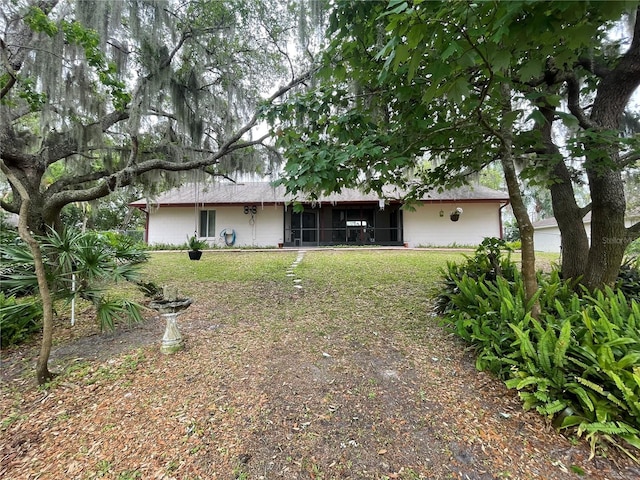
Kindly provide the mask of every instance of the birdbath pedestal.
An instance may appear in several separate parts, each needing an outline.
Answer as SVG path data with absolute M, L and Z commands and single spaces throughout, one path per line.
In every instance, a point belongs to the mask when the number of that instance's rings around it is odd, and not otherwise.
M 175 288 L 163 287 L 163 298 L 151 301 L 150 307 L 159 312 L 162 317 L 166 319 L 166 327 L 162 341 L 161 348 L 161 352 L 165 354 L 171 354 L 183 349 L 182 337 L 177 325 L 177 316 L 189 307 L 193 300 L 189 298 L 178 298 L 177 291 Z

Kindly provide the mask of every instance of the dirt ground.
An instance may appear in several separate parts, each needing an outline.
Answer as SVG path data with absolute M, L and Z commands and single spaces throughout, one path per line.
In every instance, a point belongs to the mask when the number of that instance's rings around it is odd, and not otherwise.
M 150 312 L 145 323 L 108 334 L 98 334 L 88 319 L 74 329 L 61 324 L 51 359 L 51 368 L 65 371 L 48 390 L 35 388 L 32 371 L 37 345 L 2 351 L 2 428 L 0 432 L 0 478 L 7 479 L 433 479 L 601 479 L 618 480 L 640 478 L 640 468 L 613 450 L 589 461 L 590 448 L 584 442 L 562 436 L 535 412 L 524 412 L 515 394 L 489 375 L 475 371 L 472 357 L 461 342 L 417 312 L 388 326 L 385 319 L 369 318 L 365 310 L 357 324 L 342 325 L 339 313 L 328 313 L 332 299 L 326 292 L 297 289 L 285 283 L 254 284 L 245 305 L 232 307 L 226 301 L 235 291 L 247 285 L 230 285 L 223 289 L 197 284 L 197 301 L 178 319 L 186 349 L 170 356 L 159 352 L 164 325 L 160 317 Z

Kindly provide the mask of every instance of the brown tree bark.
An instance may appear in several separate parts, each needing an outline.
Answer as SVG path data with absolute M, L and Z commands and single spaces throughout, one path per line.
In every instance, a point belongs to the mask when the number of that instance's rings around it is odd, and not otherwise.
M 591 236 L 591 245 L 583 280 L 583 284 L 590 290 L 601 288 L 606 285 L 612 286 L 616 280 L 624 257 L 624 253 L 630 241 L 624 221 L 626 206 L 623 181 L 620 170 L 603 173 L 589 169 L 587 171 L 592 199 Z
M 591 233 L 591 244 L 583 283 L 591 290 L 614 284 L 616 280 L 626 247 L 631 239 L 624 224 L 625 218 L 626 202 L 619 158 L 619 149 L 615 141 L 611 141 L 619 130 L 621 117 L 633 94 L 640 86 L 640 7 L 637 7 L 633 40 L 630 47 L 613 69 L 604 75 L 599 85 L 590 117 L 591 131 L 595 132 L 595 140 L 586 144 L 587 154 L 586 169 L 592 202 Z M 611 138 L 604 136 L 608 132 Z M 598 140 L 598 136 L 602 136 L 603 140 Z
M 570 174 L 564 162 L 560 161 L 553 167 L 552 174 L 554 181 L 550 188 L 553 210 L 561 235 L 561 271 L 564 279 L 576 279 L 582 277 L 585 272 L 590 245 L 583 221 L 586 212 L 576 202 Z
M 516 218 L 521 239 L 522 271 L 526 301 L 529 302 L 538 291 L 538 286 L 535 263 L 534 236 L 533 237 L 534 230 L 520 191 L 520 187 L 514 163 L 512 152 L 506 147 L 501 157 L 501 162 L 514 215 Z M 534 318 L 538 317 L 540 313 L 540 307 L 539 302 L 534 302 L 531 309 L 531 313 Z
M 586 268 L 589 251 L 589 240 L 584 226 L 583 219 L 588 209 L 580 207 L 576 201 L 571 174 L 558 147 L 554 142 L 552 136 L 552 127 L 556 111 L 551 105 L 543 104 L 539 108 L 546 121 L 540 128 L 544 149 L 543 153 L 551 162 L 549 174 L 550 190 L 553 210 L 561 235 L 561 271 L 564 279 L 576 279 L 583 276 Z
M 0 167 L 20 195 L 21 199 L 18 227 L 20 237 L 27 243 L 33 256 L 36 276 L 43 309 L 43 333 L 41 347 L 36 367 L 36 378 L 39 385 L 47 383 L 53 376 L 48 369 L 48 364 L 53 338 L 53 301 L 48 283 L 40 246 L 31 234 L 28 223 L 32 207 L 30 197 L 26 188 L 6 166 L 0 159 Z
M 513 137 L 512 126 L 502 123 L 498 135 L 501 142 L 501 155 L 500 159 L 502 166 L 513 212 L 516 219 L 521 238 L 522 272 L 526 301 L 530 302 L 536 294 L 539 288 L 536 273 L 533 226 L 526 207 L 523 200 L 514 161 L 513 150 Z M 503 116 L 511 112 L 511 91 L 509 85 L 503 84 L 501 87 Z M 531 307 L 531 315 L 536 319 L 540 313 L 540 304 L 536 300 Z

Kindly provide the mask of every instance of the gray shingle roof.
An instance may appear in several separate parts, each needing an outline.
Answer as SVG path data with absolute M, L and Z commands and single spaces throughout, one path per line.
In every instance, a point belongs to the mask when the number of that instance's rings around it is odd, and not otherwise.
M 538 221 L 533 223 L 534 229 L 548 228 L 557 226 L 557 221 L 554 217 L 550 217 Z M 626 212 L 625 218 L 629 221 L 635 222 L 640 221 L 640 209 L 631 209 Z M 587 224 L 591 222 L 591 212 L 588 212 L 583 219 L 583 223 Z
M 297 198 L 286 194 L 283 186 L 274 187 L 270 182 L 246 182 L 244 183 L 218 183 L 205 185 L 187 184 L 163 193 L 152 199 L 151 204 L 158 206 L 177 206 L 198 204 L 211 205 L 265 204 L 290 203 L 297 199 L 303 201 L 301 195 Z M 459 202 L 480 201 L 508 201 L 508 194 L 477 185 L 479 186 L 467 186 L 442 192 L 432 191 L 426 194 L 421 200 L 428 202 L 455 201 Z M 320 197 L 317 203 L 339 203 L 378 202 L 380 198 L 375 192 L 365 193 L 355 189 L 343 189 L 341 193 Z M 143 207 L 147 206 L 147 200 L 143 198 L 131 203 L 132 207 Z M 390 198 L 396 198 L 400 201 L 401 193 L 391 187 L 388 191 Z

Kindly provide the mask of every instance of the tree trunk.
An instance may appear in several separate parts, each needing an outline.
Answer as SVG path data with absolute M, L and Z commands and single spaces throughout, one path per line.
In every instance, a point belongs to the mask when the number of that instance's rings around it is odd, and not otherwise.
M 566 165 L 559 149 L 553 140 L 552 129 L 557 109 L 545 102 L 541 102 L 539 108 L 546 121 L 540 128 L 544 144 L 544 154 L 553 162 L 549 171 L 550 191 L 554 215 L 561 235 L 561 271 L 564 279 L 581 277 L 585 272 L 589 250 L 589 240 L 583 223 L 584 211 L 576 202 L 571 175 Z
M 553 179 L 550 188 L 553 210 L 561 235 L 561 271 L 564 279 L 580 278 L 585 272 L 589 250 L 589 241 L 583 221 L 584 215 L 583 211 L 576 202 L 570 174 L 564 162 L 560 160 L 554 167 L 552 173 Z
M 630 241 L 626 229 L 624 221 L 626 206 L 623 181 L 620 171 L 609 172 L 604 174 L 591 171 L 588 171 L 588 175 L 592 200 L 591 235 L 591 245 L 583 282 L 586 287 L 590 290 L 601 288 L 606 285 L 612 286 L 617 278 L 626 248 Z
M 531 302 L 538 290 L 538 286 L 535 262 L 534 239 L 533 235 L 534 231 L 527 209 L 523 201 L 513 156 L 513 134 L 511 125 L 507 125 L 503 122 L 500 128 L 500 138 L 502 143 L 501 162 L 514 215 L 516 219 L 521 239 L 522 271 L 526 302 Z M 509 85 L 503 84 L 501 88 L 503 107 L 503 116 L 511 112 L 511 93 Z M 540 313 L 540 303 L 536 300 L 531 306 L 531 315 L 536 319 Z
M 501 161 L 512 207 L 513 212 L 517 222 L 521 240 L 522 270 L 526 301 L 530 302 L 538 290 L 535 262 L 534 237 L 533 235 L 534 229 L 522 197 L 513 158 L 510 154 L 503 154 Z M 534 302 L 531 308 L 531 313 L 534 318 L 538 317 L 540 313 L 540 307 L 539 302 Z
M 43 309 L 43 335 L 41 347 L 36 367 L 36 377 L 38 385 L 43 385 L 54 376 L 48 371 L 48 364 L 53 338 L 53 302 L 49 286 L 47 281 L 45 268 L 40 246 L 31 234 L 28 223 L 32 209 L 30 196 L 26 188 L 1 160 L 0 166 L 20 195 L 21 199 L 18 227 L 20 237 L 28 244 L 33 256 L 36 276 Z
M 630 241 L 624 222 L 626 203 L 619 156 L 619 148 L 615 141 L 620 125 L 620 119 L 633 94 L 640 85 L 640 7 L 637 7 L 633 40 L 627 52 L 620 59 L 615 68 L 606 74 L 599 85 L 590 118 L 596 135 L 591 144 L 586 144 L 586 168 L 592 202 L 591 233 L 591 244 L 583 283 L 591 290 L 614 284 L 617 278 L 626 247 Z M 602 140 L 598 140 L 598 135 L 602 136 Z

